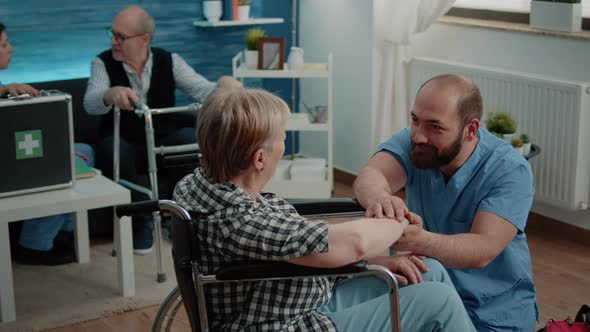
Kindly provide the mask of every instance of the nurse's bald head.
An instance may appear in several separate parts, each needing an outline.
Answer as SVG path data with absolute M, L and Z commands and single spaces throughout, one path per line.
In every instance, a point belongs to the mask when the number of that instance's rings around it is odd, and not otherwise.
M 481 120 L 483 113 L 483 103 L 481 94 L 479 88 L 470 80 L 462 76 L 453 74 L 442 74 L 434 77 L 425 82 L 418 91 L 418 96 L 425 86 L 431 87 L 448 96 L 448 97 L 456 99 L 456 105 L 455 109 L 461 122 L 461 126 L 465 126 L 471 119 L 476 119 Z

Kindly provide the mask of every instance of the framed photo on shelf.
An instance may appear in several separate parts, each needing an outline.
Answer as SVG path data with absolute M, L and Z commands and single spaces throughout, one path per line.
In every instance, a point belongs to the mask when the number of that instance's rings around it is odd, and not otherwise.
M 263 37 L 258 40 L 258 69 L 267 70 L 283 70 L 285 47 L 285 38 Z

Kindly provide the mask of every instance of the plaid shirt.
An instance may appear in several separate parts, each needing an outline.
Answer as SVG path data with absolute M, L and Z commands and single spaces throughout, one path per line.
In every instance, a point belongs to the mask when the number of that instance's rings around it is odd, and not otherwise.
M 324 222 L 305 221 L 288 202 L 271 194 L 259 195 L 257 203 L 242 189 L 231 183 L 212 183 L 204 174 L 201 168 L 197 168 L 194 173 L 183 178 L 175 187 L 174 198 L 184 208 L 203 215 L 196 223 L 200 252 L 198 263 L 203 274 L 213 274 L 223 265 L 246 260 L 272 260 L 283 261 L 310 254 L 328 252 L 328 225 Z M 214 284 L 207 285 L 204 289 L 211 329 L 217 331 L 336 331 L 334 324 L 329 318 L 318 313 L 316 309 L 329 302 L 333 288 L 333 282 L 326 278 L 303 279 Z

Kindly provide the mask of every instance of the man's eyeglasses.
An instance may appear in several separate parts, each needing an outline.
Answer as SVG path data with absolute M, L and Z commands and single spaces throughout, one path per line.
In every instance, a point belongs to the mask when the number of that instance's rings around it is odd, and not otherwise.
M 117 43 L 124 43 L 126 40 L 144 35 L 145 33 L 138 34 L 131 36 L 125 36 L 119 33 L 114 32 L 112 29 L 107 29 L 106 31 L 108 36 L 112 41 L 113 37 L 115 39 Z

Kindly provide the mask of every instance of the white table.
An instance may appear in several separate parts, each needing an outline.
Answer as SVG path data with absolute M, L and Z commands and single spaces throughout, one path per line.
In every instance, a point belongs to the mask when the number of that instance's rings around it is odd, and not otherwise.
M 90 262 L 87 210 L 127 203 L 131 202 L 129 190 L 117 184 L 98 173 L 95 177 L 78 180 L 73 188 L 49 191 L 4 198 L 0 199 L 0 321 L 14 321 L 16 318 L 8 224 L 14 221 L 72 212 L 76 212 L 75 239 L 75 246 L 79 264 Z M 132 236 L 131 223 L 128 217 L 124 217 L 115 228 L 115 243 L 117 251 L 119 291 L 124 297 L 133 296 L 135 292 L 134 267 L 132 248 Z

